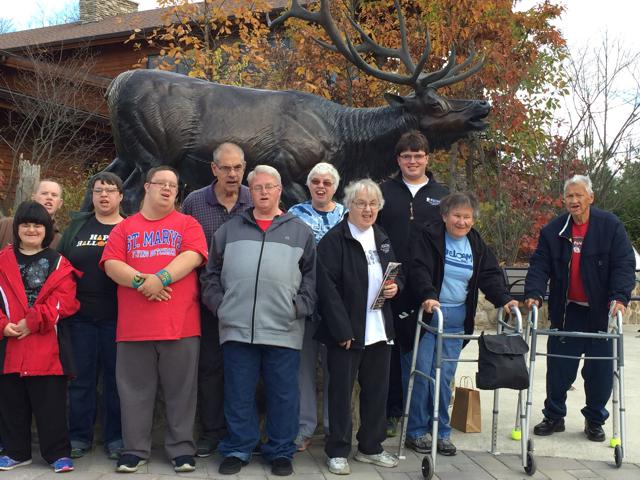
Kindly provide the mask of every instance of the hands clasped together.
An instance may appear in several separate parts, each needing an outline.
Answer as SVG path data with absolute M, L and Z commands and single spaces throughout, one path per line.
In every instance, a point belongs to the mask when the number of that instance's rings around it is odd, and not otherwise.
M 150 301 L 166 301 L 171 299 L 172 288 L 169 286 L 164 286 L 159 277 L 156 274 L 140 273 L 136 275 L 142 279 L 142 284 L 136 289 Z
M 9 323 L 4 327 L 3 333 L 5 337 L 17 337 L 18 341 L 28 336 L 31 332 L 27 325 L 26 319 L 24 318 L 17 323 Z

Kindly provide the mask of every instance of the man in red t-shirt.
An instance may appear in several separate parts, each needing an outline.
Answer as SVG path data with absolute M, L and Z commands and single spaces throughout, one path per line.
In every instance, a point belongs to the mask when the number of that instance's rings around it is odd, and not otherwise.
M 593 207 L 594 197 L 590 178 L 577 174 L 565 183 L 564 196 L 567 213 L 559 216 L 542 229 L 537 248 L 531 259 L 525 283 L 525 303 L 530 309 L 533 304 L 540 306 L 549 282 L 549 318 L 552 328 L 569 332 L 599 333 L 608 331 L 608 316 L 624 313 L 635 284 L 635 258 L 631 244 L 620 220 L 612 214 Z M 612 353 L 612 340 L 577 336 L 549 336 L 547 347 L 547 369 L 545 406 L 543 410 L 544 418 L 533 430 L 536 435 L 547 436 L 565 430 L 566 402 L 567 392 L 576 378 L 581 355 L 588 356 L 581 373 L 584 379 L 586 404 L 582 411 L 585 421 L 584 433 L 590 441 L 605 441 L 603 426 L 609 415 L 606 404 L 611 394 L 613 382 Z
M 125 473 L 135 472 L 150 457 L 152 424 L 158 379 L 163 391 L 166 408 L 165 450 L 178 473 L 195 470 L 193 430 L 196 409 L 197 371 L 200 331 L 198 281 L 195 269 L 206 262 L 208 256 L 206 240 L 201 226 L 194 218 L 176 211 L 175 204 L 178 188 L 178 173 L 172 168 L 163 166 L 149 170 L 146 180 L 144 201 L 140 212 L 127 218 L 113 229 L 100 262 L 108 276 L 118 284 L 117 360 L 116 377 L 121 406 L 124 449 L 116 470 Z

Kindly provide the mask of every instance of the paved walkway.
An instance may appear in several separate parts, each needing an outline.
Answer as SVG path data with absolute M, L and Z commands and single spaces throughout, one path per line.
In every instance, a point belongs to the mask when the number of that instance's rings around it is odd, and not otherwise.
M 530 478 L 560 480 L 591 479 L 632 480 L 640 479 L 640 465 L 625 462 L 619 470 L 615 468 L 612 461 L 594 461 L 547 457 L 536 457 L 538 472 L 532 477 L 527 477 L 520 464 L 520 458 L 512 454 L 494 456 L 489 453 L 480 451 L 460 451 L 455 457 L 438 457 L 435 478 L 442 480 L 487 480 L 491 479 L 510 480 Z M 154 452 L 150 462 L 133 475 L 119 474 L 114 473 L 115 462 L 108 460 L 102 451 L 95 451 L 89 455 L 76 461 L 76 471 L 62 475 L 67 480 L 122 480 L 129 477 L 133 480 L 161 479 L 173 476 L 208 479 L 219 478 L 245 480 L 256 480 L 280 478 L 270 475 L 270 467 L 258 456 L 236 476 L 221 476 L 217 470 L 221 459 L 218 455 L 205 459 L 198 459 L 196 472 L 176 475 L 160 450 Z M 341 477 L 330 474 L 325 465 L 325 457 L 321 445 L 314 445 L 306 452 L 297 454 L 294 460 L 295 475 L 289 478 L 300 480 L 335 480 L 342 478 L 353 480 L 397 480 L 422 479 L 421 468 L 422 457 L 410 451 L 397 468 L 389 469 L 376 467 L 350 460 L 352 475 Z M 7 472 L 0 472 L 1 480 L 61 479 L 40 459 L 34 460 L 34 464 Z

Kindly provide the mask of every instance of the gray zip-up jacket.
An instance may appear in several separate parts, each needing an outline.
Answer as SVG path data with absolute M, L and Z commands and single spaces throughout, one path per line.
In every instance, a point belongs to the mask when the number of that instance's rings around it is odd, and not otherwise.
M 230 341 L 302 349 L 305 318 L 313 313 L 316 299 L 315 277 L 316 259 L 316 248 L 312 230 L 301 220 L 288 212 L 275 218 L 265 233 L 260 229 L 253 216 L 253 208 L 231 218 L 217 230 L 212 240 L 208 264 L 201 276 L 202 301 L 219 319 L 220 344 Z

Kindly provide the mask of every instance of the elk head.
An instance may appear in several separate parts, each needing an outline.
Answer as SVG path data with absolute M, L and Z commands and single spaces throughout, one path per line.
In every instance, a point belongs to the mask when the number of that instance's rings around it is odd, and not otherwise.
M 298 18 L 321 26 L 333 44 L 314 39 L 321 46 L 332 51 L 337 52 L 360 70 L 376 78 L 387 81 L 393 84 L 410 86 L 414 91 L 411 95 L 401 96 L 388 93 L 384 97 L 391 106 L 402 108 L 406 113 L 415 118 L 415 124 L 428 136 L 432 147 L 448 148 L 455 141 L 473 132 L 484 130 L 488 125 L 485 119 L 490 110 L 489 102 L 478 100 L 449 100 L 437 93 L 438 88 L 460 82 L 479 71 L 482 67 L 485 58 L 475 61 L 476 54 L 474 50 L 464 62 L 456 65 L 456 48 L 452 45 L 447 61 L 441 69 L 433 72 L 423 71 L 431 51 L 430 37 L 427 33 L 425 48 L 419 60 L 414 62 L 409 51 L 405 20 L 401 10 L 399 0 L 393 0 L 398 16 L 401 45 L 398 49 L 384 47 L 376 43 L 353 18 L 349 16 L 349 21 L 358 33 L 361 43 L 354 45 L 347 34 L 341 31 L 333 19 L 330 10 L 330 0 L 320 0 L 320 8 L 315 13 L 301 6 L 298 0 L 292 0 L 291 8 L 273 21 L 267 18 L 270 27 L 283 23 L 289 18 Z M 395 59 L 402 63 L 408 73 L 404 74 L 382 70 L 363 59 L 362 53 L 372 53 L 376 58 Z

